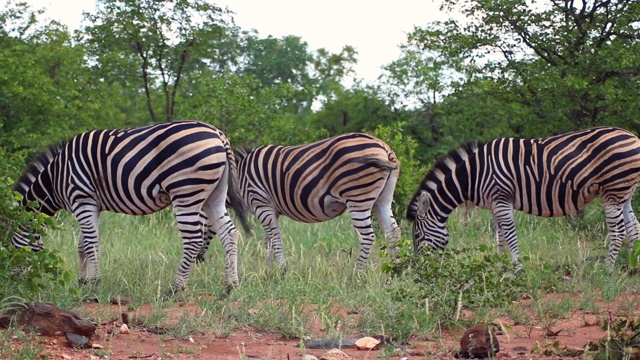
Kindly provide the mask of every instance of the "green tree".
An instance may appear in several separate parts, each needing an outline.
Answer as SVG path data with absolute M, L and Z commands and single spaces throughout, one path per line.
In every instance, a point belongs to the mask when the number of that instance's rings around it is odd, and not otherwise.
M 148 113 L 152 122 L 173 120 L 175 114 L 182 80 L 189 68 L 198 60 L 219 58 L 215 54 L 206 51 L 208 47 L 221 38 L 225 38 L 232 27 L 229 23 L 228 11 L 203 0 L 136 1 L 132 0 L 99 0 L 97 4 L 97 10 L 95 14 L 85 13 L 85 19 L 91 23 L 81 34 L 80 38 L 87 47 L 90 58 L 96 69 L 107 81 L 132 86 L 135 90 L 144 92 Z
M 409 42 L 426 51 L 440 54 L 447 67 L 462 75 L 451 87 L 452 103 L 456 100 L 455 111 L 466 108 L 465 122 L 455 128 L 497 123 L 509 129 L 495 131 L 496 135 L 507 132 L 515 135 L 540 136 L 591 126 L 606 124 L 623 126 L 640 130 L 635 109 L 640 102 L 640 34 L 637 30 L 640 23 L 640 2 L 629 0 L 613 1 L 597 0 L 577 2 L 571 1 L 549 1 L 541 3 L 523 0 L 472 0 L 464 1 L 444 0 L 442 8 L 466 15 L 466 21 L 449 20 L 433 23 L 423 28 L 416 28 L 409 36 Z M 460 112 L 452 119 L 444 108 L 443 122 L 460 120 Z M 475 101 L 469 97 L 477 94 L 479 90 L 483 95 L 484 101 Z M 493 111 L 478 109 L 492 104 Z

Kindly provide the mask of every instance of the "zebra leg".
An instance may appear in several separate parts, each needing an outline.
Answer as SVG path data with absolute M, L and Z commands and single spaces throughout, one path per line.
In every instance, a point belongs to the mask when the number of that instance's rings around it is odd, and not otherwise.
M 272 210 L 263 210 L 259 212 L 258 218 L 265 232 L 264 244 L 268 247 L 269 253 L 267 261 L 268 265 L 271 265 L 274 259 L 276 260 L 281 270 L 281 275 L 284 276 L 287 271 L 287 263 L 284 251 L 280 229 L 277 215 Z
M 523 266 L 519 260 L 519 252 L 517 234 L 515 225 L 514 212 L 512 204 L 505 202 L 500 202 L 493 205 L 493 213 L 494 225 L 498 234 L 498 244 L 500 251 L 504 252 L 506 249 L 505 242 L 508 246 L 511 254 L 511 260 L 515 265 L 517 271 L 522 270 Z
M 228 295 L 233 287 L 237 286 L 239 282 L 237 262 L 238 250 L 238 241 L 240 237 L 240 233 L 236 228 L 228 213 L 224 203 L 224 196 L 221 200 L 215 199 L 215 193 L 213 194 L 215 201 L 209 201 L 202 207 L 209 219 L 209 233 L 218 234 L 222 244 L 226 259 L 225 270 L 225 274 L 223 282 L 224 291 L 223 296 Z M 208 242 L 203 245 L 208 246 Z
M 183 256 L 177 271 L 176 276 L 172 282 L 169 292 L 174 293 L 178 291 L 184 290 L 188 278 L 192 269 L 196 257 L 203 245 L 202 223 L 199 213 L 201 209 L 194 208 L 201 204 L 186 207 L 174 203 L 174 211 L 179 230 L 182 240 Z
M 81 235 L 78 244 L 78 250 L 80 270 L 79 283 L 85 285 L 92 285 L 97 283 L 101 277 L 101 273 L 99 261 L 99 237 L 98 232 L 99 214 L 97 206 L 93 204 L 89 204 L 83 203 L 72 209 L 79 223 L 81 230 Z
M 349 210 L 352 222 L 360 237 L 360 249 L 358 259 L 357 257 L 355 268 L 357 273 L 363 273 L 371 251 L 371 248 L 375 241 L 375 235 L 372 227 L 371 216 L 372 209 L 368 207 L 364 208 L 351 202 L 347 202 L 347 207 Z
M 268 250 L 267 265 L 270 266 L 272 265 L 275 259 L 275 253 L 273 250 L 273 245 L 274 247 L 273 240 L 273 236 L 266 234 L 263 240 L 264 245 L 267 250 Z
M 607 270 L 612 273 L 621 246 L 625 236 L 625 229 L 623 212 L 624 206 L 623 207 L 615 205 L 605 204 L 604 208 L 609 236 L 609 242 L 610 240 L 607 263 Z
M 624 218 L 627 241 L 629 249 L 629 271 L 637 271 L 640 254 L 640 241 L 637 241 L 640 236 L 640 226 L 631 206 L 631 198 L 624 203 L 623 212 L 623 216 Z
M 501 232 L 501 229 L 496 218 L 495 214 L 493 214 L 492 219 L 492 228 L 495 240 L 498 247 L 499 252 L 502 253 L 506 253 L 507 251 L 507 243 L 505 238 L 505 234 Z
M 213 229 L 210 223 L 209 225 L 208 219 L 205 218 L 204 222 L 203 233 L 203 245 L 198 253 L 196 257 L 196 262 L 201 263 L 205 262 L 206 258 L 206 254 L 213 238 L 216 234 Z
M 397 250 L 396 243 L 399 239 L 401 235 L 401 231 L 391 210 L 391 201 L 386 201 L 382 204 L 380 197 L 377 202 L 374 204 L 373 211 L 377 219 L 388 243 L 391 259 L 394 260 L 397 258 Z

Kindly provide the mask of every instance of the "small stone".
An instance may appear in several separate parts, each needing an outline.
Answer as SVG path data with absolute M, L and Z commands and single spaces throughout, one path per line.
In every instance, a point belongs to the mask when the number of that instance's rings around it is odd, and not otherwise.
M 380 341 L 374 338 L 370 337 L 365 337 L 358 339 L 355 343 L 355 345 L 356 349 L 361 350 L 372 350 L 378 347 L 380 343 Z
M 72 357 L 66 354 L 62 354 L 62 359 L 69 360 L 73 359 L 72 358 Z
M 345 353 L 338 349 L 333 348 L 335 349 L 330 350 L 321 356 L 319 360 L 344 360 L 353 359 Z
M 123 334 L 130 334 L 130 330 L 128 326 L 126 325 L 128 324 L 122 324 L 120 328 L 120 333 Z
M 66 337 L 68 340 L 71 347 L 79 349 L 84 348 L 88 345 L 89 340 L 87 337 L 71 333 L 66 333 Z
M 306 354 L 302 356 L 301 360 L 319 360 L 316 356 L 308 354 Z
M 91 346 L 92 349 L 102 349 L 105 348 L 101 345 L 97 343 L 92 343 Z

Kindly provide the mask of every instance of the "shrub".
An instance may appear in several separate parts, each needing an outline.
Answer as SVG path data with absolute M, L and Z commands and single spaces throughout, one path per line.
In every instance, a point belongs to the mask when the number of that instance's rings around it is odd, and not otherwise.
M 399 302 L 412 302 L 416 306 L 437 314 L 443 324 L 458 322 L 462 308 L 479 309 L 492 309 L 504 307 L 520 297 L 526 290 L 526 280 L 517 274 L 515 267 L 506 254 L 497 253 L 495 248 L 485 244 L 460 249 L 449 248 L 438 252 L 415 253 L 406 246 L 400 248 L 397 260 L 383 264 L 383 271 L 402 279 L 398 286 L 390 288 L 392 297 Z
M 397 123 L 391 126 L 379 125 L 374 132 L 373 135 L 384 141 L 393 149 L 401 164 L 399 177 L 394 194 L 394 214 L 398 217 L 405 212 L 405 209 L 417 188 L 419 183 L 426 173 L 426 169 L 416 157 L 416 152 L 419 148 L 418 142 L 410 136 L 403 133 L 403 123 Z
M 41 233 L 46 229 L 54 226 L 54 220 L 44 214 L 27 212 L 21 204 L 22 197 L 18 194 L 12 191 L 11 180 L 5 176 L 0 178 L 0 245 L 0 295 L 0 308 L 4 307 L 11 297 L 31 298 L 48 285 L 47 281 L 54 281 L 62 284 L 70 282 L 71 274 L 63 270 L 63 260 L 54 252 L 46 250 L 35 253 L 28 248 L 16 248 L 9 245 L 15 230 L 21 227 Z M 7 173 L 8 161 L 0 173 Z

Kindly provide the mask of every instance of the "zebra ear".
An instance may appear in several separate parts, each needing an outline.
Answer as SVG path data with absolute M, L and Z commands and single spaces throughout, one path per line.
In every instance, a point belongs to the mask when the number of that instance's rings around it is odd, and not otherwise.
M 426 192 L 421 192 L 417 200 L 417 216 L 424 216 L 429 206 L 429 201 L 428 196 Z

